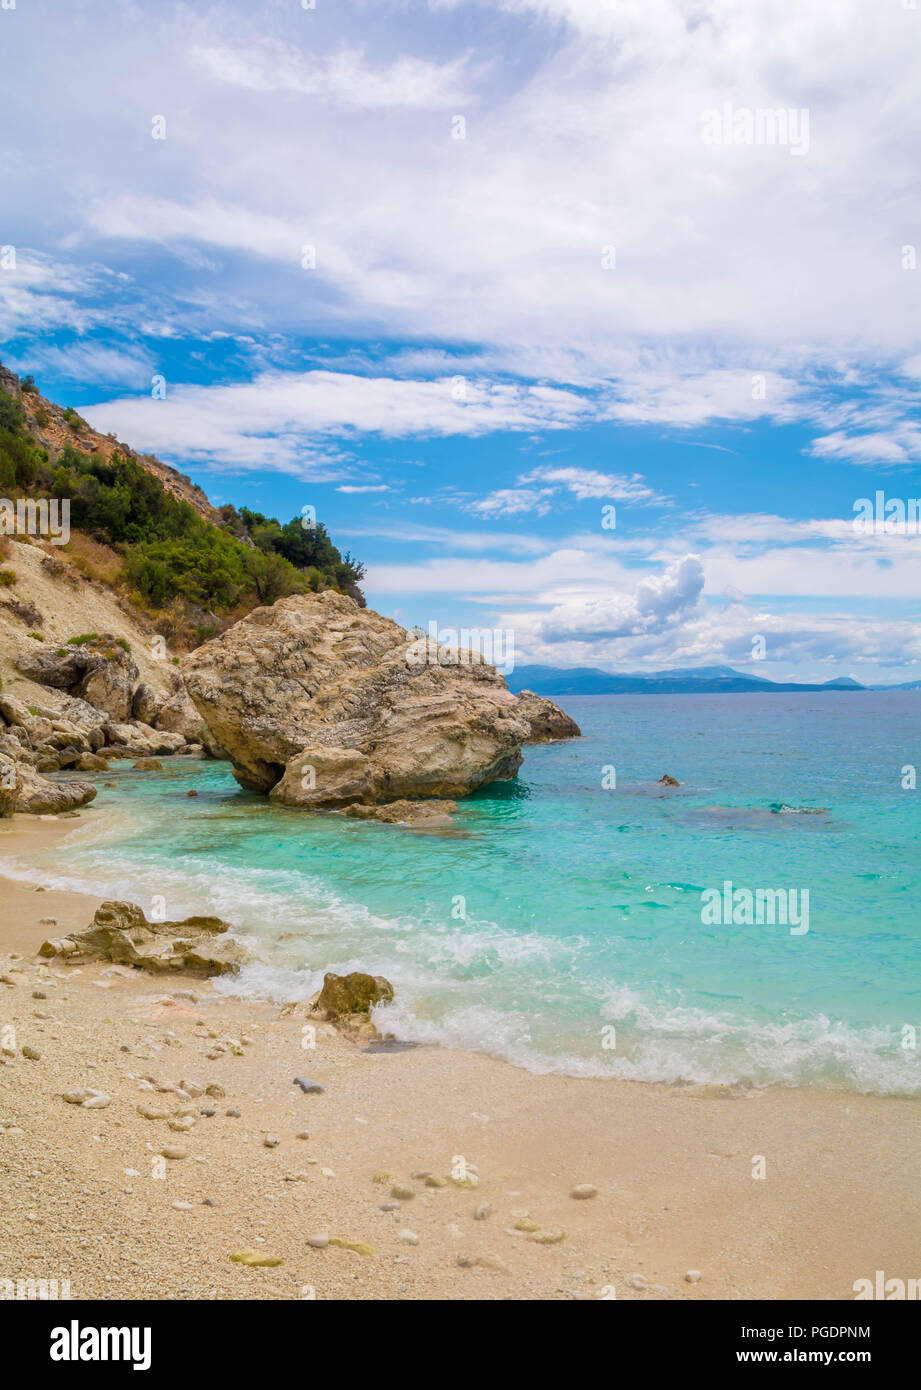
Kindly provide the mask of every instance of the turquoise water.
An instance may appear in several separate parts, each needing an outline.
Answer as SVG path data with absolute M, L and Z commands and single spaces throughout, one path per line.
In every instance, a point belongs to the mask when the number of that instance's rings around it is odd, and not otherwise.
M 143 903 L 165 896 L 167 916 L 212 910 L 238 925 L 255 957 L 233 989 L 280 998 L 306 998 L 327 970 L 365 969 L 391 978 L 397 993 L 387 1024 L 400 1037 L 479 1049 L 537 1070 L 661 1080 L 815 1083 L 894 1093 L 921 1091 L 920 1049 L 903 1045 L 921 1032 L 921 917 L 917 911 L 921 791 L 902 789 L 902 767 L 921 760 L 920 693 L 825 694 L 577 697 L 563 702 L 585 731 L 581 741 L 529 748 L 518 782 L 494 785 L 464 803 L 452 830 L 427 832 L 286 810 L 237 789 L 226 764 L 179 761 L 162 774 L 116 773 L 117 787 L 101 790 L 95 806 L 109 815 L 83 827 L 44 859 L 46 881 L 75 884 Z M 736 888 L 809 890 L 808 932 L 792 935 L 787 925 L 707 925 L 701 920 L 702 892 L 730 880 Z M 672 792 L 655 785 L 664 772 L 683 784 Z

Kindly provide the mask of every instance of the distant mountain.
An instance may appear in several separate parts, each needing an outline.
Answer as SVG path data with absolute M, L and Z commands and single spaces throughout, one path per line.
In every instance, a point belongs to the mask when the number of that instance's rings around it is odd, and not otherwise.
M 555 696 L 621 693 L 676 693 L 813 692 L 825 690 L 862 690 L 866 688 L 849 677 L 842 677 L 820 684 L 774 682 L 762 677 L 740 673 L 727 666 L 670 669 L 656 672 L 615 674 L 594 668 L 556 668 L 538 665 L 519 666 L 507 679 L 510 688 L 514 693 L 526 688 L 542 695 Z

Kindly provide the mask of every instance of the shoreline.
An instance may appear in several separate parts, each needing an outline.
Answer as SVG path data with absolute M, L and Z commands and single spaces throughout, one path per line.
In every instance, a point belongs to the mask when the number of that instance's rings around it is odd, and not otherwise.
M 308 1005 L 278 1004 L 216 991 L 210 980 L 151 976 L 101 962 L 74 968 L 33 956 L 43 937 L 87 927 L 99 898 L 69 890 L 37 888 L 2 874 L 5 855 L 27 860 L 30 846 L 63 838 L 78 822 L 24 817 L 0 824 L 0 970 L 16 983 L 0 985 L 0 1022 L 16 1028 L 17 1052 L 3 1057 L 0 1150 L 11 1177 L 0 1231 L 11 1278 L 71 1278 L 72 1297 L 205 1298 L 326 1297 L 409 1299 L 654 1298 L 853 1299 L 853 1283 L 882 1269 L 893 1277 L 914 1278 L 919 1200 L 912 1177 L 921 1110 L 913 1099 L 777 1086 L 749 1094 L 727 1088 L 537 1074 L 484 1055 L 434 1045 L 371 1053 L 310 1015 Z M 223 1087 L 227 1098 L 191 1101 L 191 1127 L 174 1132 L 175 1087 L 182 1078 Z M 478 1187 L 426 1186 L 422 1171 L 446 1178 L 459 1157 L 479 1171 Z M 60 1093 L 80 1085 L 105 1090 L 113 1102 L 100 1111 L 64 1103 Z M 230 1251 L 263 1246 L 285 1263 L 252 1270 L 229 1261 Z M 375 1254 L 307 1246 L 307 1237 L 326 1235 L 373 1248 Z M 252 1040 L 209 1060 L 213 1032 Z M 188 1150 L 185 1160 L 160 1160 L 163 1177 L 154 1176 L 159 1147 L 173 1142 Z M 325 1093 L 304 1096 L 292 1082 L 297 1074 L 319 1080 Z M 382 1170 L 413 1197 L 390 1197 L 390 1186 L 371 1181 Z M 163 1106 L 161 1121 L 137 1114 L 144 1102 Z M 598 1188 L 588 1201 L 568 1195 L 580 1183 Z M 305 1029 L 316 1028 L 315 1049 L 304 1050 Z M 20 1055 L 24 1044 L 41 1053 L 34 1062 Z M 767 1176 L 752 1177 L 760 1156 Z

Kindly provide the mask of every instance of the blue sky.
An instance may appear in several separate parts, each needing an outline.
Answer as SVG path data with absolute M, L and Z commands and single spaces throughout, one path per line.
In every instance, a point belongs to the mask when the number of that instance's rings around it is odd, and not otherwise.
M 760 0 L 428 0 L 190 5 L 24 0 L 0 14 L 3 133 L 0 245 L 15 249 L 0 272 L 2 359 L 105 430 L 186 470 L 213 497 L 287 517 L 312 504 L 336 540 L 368 563 L 368 602 L 408 624 L 514 629 L 518 660 L 630 670 L 725 662 L 773 677 L 907 680 L 921 677 L 921 541 L 911 527 L 868 535 L 853 528 L 856 499 L 921 497 L 919 195 L 915 114 L 921 11 L 895 1 L 805 0 L 791 8 Z M 739 133 L 772 112 L 774 142 Z

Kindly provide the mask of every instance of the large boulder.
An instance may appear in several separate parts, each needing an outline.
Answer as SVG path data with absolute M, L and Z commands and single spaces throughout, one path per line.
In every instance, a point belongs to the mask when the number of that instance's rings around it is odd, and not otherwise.
M 297 595 L 255 610 L 227 631 L 182 658 L 182 672 L 189 695 L 207 725 L 213 742 L 228 753 L 241 786 L 265 793 L 279 786 L 276 799 L 293 805 L 310 806 L 464 795 L 490 781 L 514 777 L 521 762 L 521 747 L 530 731 L 502 677 L 475 653 L 461 653 L 410 634 L 390 619 L 360 607 L 349 597 L 328 591 L 319 594 Z
M 74 809 L 93 800 L 97 793 L 96 787 L 89 783 L 74 781 L 53 782 L 45 778 L 26 761 L 9 756 L 8 752 L 1 752 L 0 757 L 0 816 L 9 816 L 15 812 L 31 814 L 57 814 Z
M 152 724 L 160 731 L 180 734 L 189 742 L 200 742 L 205 731 L 205 722 L 191 701 L 178 671 L 172 671 L 171 676 L 172 690 L 161 703 L 155 718 L 144 721 Z
M 231 929 L 226 922 L 214 917 L 192 917 L 179 922 L 148 922 L 142 909 L 133 903 L 109 900 L 99 906 L 89 929 L 64 940 L 48 940 L 40 949 L 39 955 L 105 959 L 159 973 L 184 971 L 202 975 L 216 975 L 235 972 L 246 957 L 243 948 L 223 936 Z
M 522 690 L 517 697 L 519 713 L 525 718 L 530 726 L 530 735 L 526 742 L 536 743 L 582 736 L 580 729 L 573 719 L 551 700 L 528 690 Z

